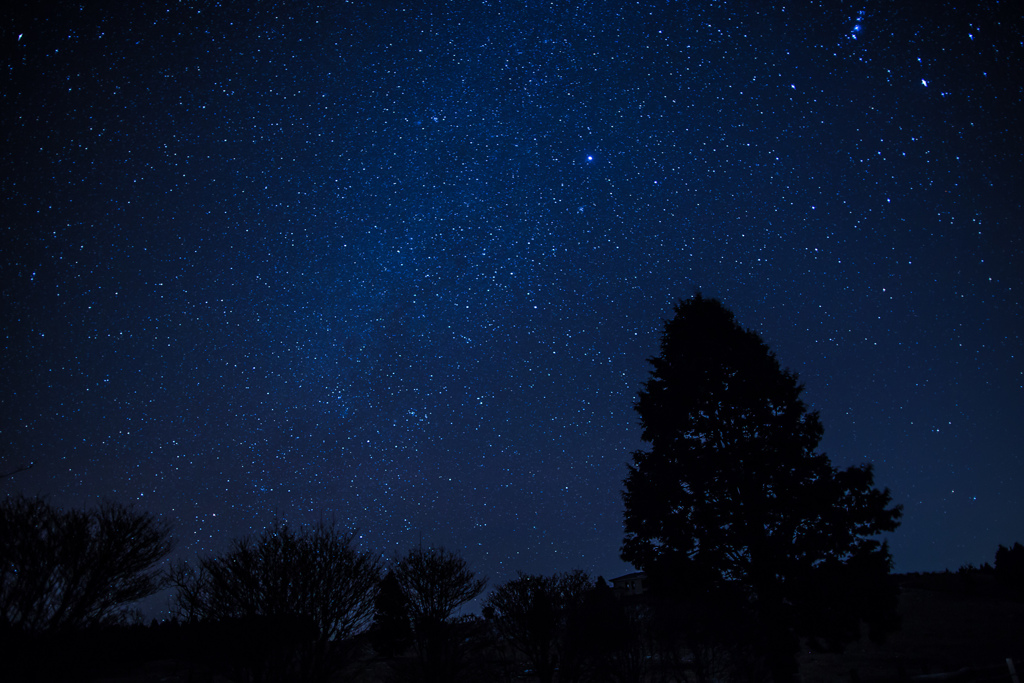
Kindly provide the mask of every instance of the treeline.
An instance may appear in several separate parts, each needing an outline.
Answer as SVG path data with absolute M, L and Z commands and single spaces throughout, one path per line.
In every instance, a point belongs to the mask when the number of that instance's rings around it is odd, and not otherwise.
M 225 552 L 160 568 L 172 549 L 171 526 L 152 515 L 112 503 L 87 511 L 58 509 L 43 500 L 14 496 L 0 503 L 0 654 L 6 681 L 88 680 L 153 660 L 174 660 L 181 680 L 214 680 L 216 676 L 239 682 L 304 681 L 507 681 L 527 679 L 565 682 L 648 680 L 657 643 L 645 605 L 617 599 L 602 578 L 595 582 L 581 571 L 543 576 L 521 574 L 484 595 L 487 585 L 458 554 L 443 548 L 415 548 L 391 561 L 357 547 L 352 536 L 329 523 L 295 528 L 277 521 L 257 537 L 235 540 Z M 132 607 L 138 600 L 171 587 L 172 619 L 145 627 Z M 482 597 L 483 616 L 464 613 L 468 603 Z M 658 658 L 659 666 L 683 663 L 679 652 Z
M 913 572 L 899 576 L 902 586 L 921 588 L 934 591 L 956 593 L 964 593 L 1011 599 L 1024 598 L 1024 545 L 1015 542 L 1012 546 L 999 545 L 995 554 L 993 563 L 985 562 L 978 566 L 971 564 L 962 565 L 955 571 L 948 569 L 942 572 Z
M 880 642 L 899 627 L 899 587 L 891 575 L 892 557 L 880 535 L 897 530 L 902 512 L 887 489 L 876 488 L 870 464 L 838 469 L 818 447 L 824 432 L 817 412 L 807 408 L 797 374 L 785 369 L 757 333 L 739 325 L 731 310 L 699 294 L 676 305 L 635 406 L 641 420 L 643 449 L 633 452 L 623 493 L 625 534 L 620 557 L 645 573 L 649 591 L 627 599 L 581 573 L 518 577 L 492 590 L 483 600 L 483 617 L 464 614 L 466 604 L 484 595 L 486 585 L 458 555 L 442 548 L 417 548 L 390 561 L 358 549 L 350 536 L 330 524 L 295 529 L 276 522 L 259 537 L 236 541 L 226 552 L 160 571 L 156 568 L 171 550 L 170 527 L 151 516 L 111 504 L 89 512 L 59 511 L 36 499 L 12 498 L 0 508 L 0 614 L 5 663 L 23 679 L 56 680 L 55 662 L 75 660 L 79 677 L 107 646 L 73 647 L 78 633 L 96 633 L 131 620 L 130 605 L 164 586 L 172 586 L 175 621 L 164 626 L 164 642 L 177 644 L 163 655 L 187 661 L 189 681 L 218 675 L 237 682 L 304 681 L 505 681 L 650 683 L 680 681 L 796 681 L 801 648 L 837 649 L 866 635 Z M 992 574 L 1008 585 L 1021 586 L 1024 547 L 1000 548 Z M 128 641 L 144 652 L 146 637 L 121 632 L 106 659 L 120 658 Z
M 482 601 L 482 616 L 462 613 L 466 605 L 485 594 L 486 584 L 458 554 L 442 548 L 416 548 L 391 561 L 357 548 L 353 538 L 331 523 L 295 528 L 276 521 L 259 536 L 234 541 L 226 552 L 159 569 L 173 547 L 170 525 L 149 514 L 111 503 L 86 511 L 58 509 L 39 499 L 13 497 L 0 503 L 0 656 L 7 681 L 89 680 L 156 660 L 173 661 L 178 680 L 287 681 L 409 681 L 434 682 L 535 680 L 543 683 L 632 682 L 762 678 L 753 633 L 737 633 L 738 621 L 716 624 L 715 613 L 730 614 L 719 605 L 620 597 L 601 579 L 594 581 L 582 571 L 544 576 L 522 574 L 492 589 Z M 981 568 L 1010 590 L 1024 590 L 1024 545 L 998 549 L 994 565 Z M 169 586 L 173 589 L 171 620 L 144 627 L 132 604 Z

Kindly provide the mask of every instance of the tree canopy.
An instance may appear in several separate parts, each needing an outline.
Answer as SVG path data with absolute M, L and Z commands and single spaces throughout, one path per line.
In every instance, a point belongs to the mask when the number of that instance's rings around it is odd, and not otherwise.
M 172 551 L 171 525 L 147 513 L 114 503 L 105 503 L 91 510 L 65 510 L 52 506 L 43 499 L 15 496 L 0 502 L 0 625 L 31 633 L 79 629 L 118 621 L 124 617 L 133 603 L 158 591 L 164 582 L 158 564 Z
M 197 570 L 181 564 L 174 571 L 178 592 L 176 598 L 179 615 L 186 620 L 247 618 L 298 615 L 310 619 L 325 640 L 342 640 L 361 633 L 372 619 L 374 599 L 382 571 L 382 562 L 378 556 L 356 549 L 353 535 L 344 534 L 333 524 L 323 523 L 295 530 L 276 520 L 258 538 L 236 540 L 225 555 L 202 558 Z
M 542 683 L 550 683 L 560 663 L 567 669 L 566 637 L 567 623 L 574 609 L 578 609 L 586 593 L 593 588 L 588 575 L 580 570 L 548 576 L 521 574 L 496 588 L 486 599 L 484 612 L 498 634 L 527 660 Z
M 413 650 L 415 654 L 413 669 L 399 672 L 403 680 L 418 680 L 427 683 L 456 680 L 461 677 L 471 651 L 476 645 L 472 627 L 474 618 L 466 616 L 461 617 L 457 615 L 465 605 L 479 596 L 486 586 L 486 579 L 478 578 L 463 558 L 456 553 L 440 547 L 426 549 L 421 546 L 413 549 L 397 561 L 392 570 L 394 581 L 404 598 L 402 608 L 407 609 Z M 397 607 L 398 599 L 392 601 L 391 608 Z
M 296 530 L 277 520 L 256 538 L 236 540 L 225 554 L 202 558 L 196 567 L 181 563 L 172 571 L 178 615 L 187 623 L 219 623 L 223 633 L 236 636 L 229 639 L 242 642 L 243 647 L 236 652 L 243 668 L 264 680 L 315 681 L 336 677 L 355 656 L 347 645 L 369 625 L 383 566 L 378 555 L 357 549 L 353 535 L 343 533 L 335 524 L 323 522 Z
M 840 582 L 863 598 L 880 595 L 891 564 L 888 548 L 873 537 L 897 528 L 902 508 L 891 505 L 891 493 L 873 488 L 873 468 L 866 464 L 838 471 L 818 448 L 823 432 L 817 411 L 810 411 L 800 397 L 803 389 L 795 374 L 783 368 L 756 332 L 742 328 L 721 302 L 698 295 L 675 306 L 675 316 L 665 324 L 658 356 L 649 359 L 653 369 L 635 404 L 647 449 L 635 451 L 625 484 L 625 535 L 622 558 L 653 575 L 700 589 L 738 594 L 742 605 L 791 626 L 794 632 L 821 636 L 834 645 L 856 636 L 862 617 L 882 631 L 894 608 L 865 599 L 825 618 L 814 608 L 825 597 L 838 598 L 834 587 Z
M 449 621 L 462 606 L 480 595 L 486 586 L 486 579 L 477 579 L 465 560 L 456 554 L 443 548 L 425 548 L 419 547 L 410 551 L 399 560 L 392 571 L 408 600 L 413 622 L 434 622 L 439 623 Z

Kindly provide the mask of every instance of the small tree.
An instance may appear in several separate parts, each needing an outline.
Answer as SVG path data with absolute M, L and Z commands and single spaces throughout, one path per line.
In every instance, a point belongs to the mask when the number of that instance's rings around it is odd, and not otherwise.
M 818 636 L 831 646 L 859 636 L 859 620 L 866 619 L 879 637 L 894 622 L 895 594 L 887 580 L 891 561 L 887 546 L 871 537 L 897 528 L 901 507 L 890 507 L 890 493 L 875 489 L 870 465 L 838 470 L 816 449 L 823 433 L 817 414 L 806 409 L 796 375 L 782 368 L 757 333 L 741 328 L 720 302 L 698 296 L 675 306 L 675 317 L 665 325 L 659 356 L 649 359 L 653 369 L 635 407 L 641 418 L 642 438 L 651 448 L 635 452 L 625 485 L 625 537 L 621 557 L 649 573 L 655 587 L 684 587 L 692 594 L 715 592 L 725 604 L 735 604 L 763 640 L 763 652 L 777 681 L 790 678 L 795 671 L 796 635 Z
M 373 616 L 373 604 L 381 574 L 382 562 L 377 556 L 355 549 L 352 536 L 342 534 L 335 525 L 322 523 L 296 532 L 277 521 L 257 538 L 238 540 L 223 556 L 200 559 L 197 568 L 179 564 L 173 575 L 178 588 L 176 599 L 179 616 L 188 622 L 212 621 L 249 631 L 249 640 L 267 635 L 267 642 L 254 653 L 266 677 L 287 680 L 323 680 L 342 669 L 352 660 L 345 648 L 349 639 L 363 631 Z M 283 643 L 280 626 L 287 625 L 295 642 Z
M 471 627 L 472 619 L 460 619 L 455 616 L 460 608 L 480 595 L 486 586 L 486 579 L 478 579 L 463 558 L 443 548 L 427 548 L 417 547 L 396 562 L 393 573 L 408 603 L 413 642 L 416 653 L 416 676 L 426 683 L 438 683 L 457 680 L 466 657 L 465 644 L 471 642 L 465 631 Z
M 484 612 L 499 635 L 528 661 L 541 683 L 551 683 L 560 660 L 565 660 L 566 624 L 569 612 L 581 602 L 585 593 L 592 586 L 585 572 L 577 571 L 546 576 L 520 574 L 491 593 L 485 603 Z
M 397 581 L 409 601 L 411 615 L 414 622 L 423 621 L 445 622 L 450 620 L 459 608 L 479 596 L 486 585 L 486 579 L 476 579 L 474 573 L 463 558 L 443 548 L 426 548 L 418 547 L 399 560 L 393 571 Z
M 411 643 L 412 629 L 410 619 L 410 609 L 409 602 L 393 571 L 389 571 L 381 582 L 375 601 L 375 616 L 371 631 L 371 639 L 378 653 L 385 657 L 391 658 L 402 655 Z
M 1024 547 L 1019 542 L 1010 547 L 999 545 L 995 558 L 995 575 L 997 580 L 1009 587 L 1024 588 Z
M 92 510 L 61 510 L 40 499 L 18 496 L 0 502 L 0 621 L 2 625 L 24 633 L 65 631 L 112 623 L 125 618 L 131 604 L 158 591 L 164 583 L 157 565 L 171 552 L 170 525 L 149 514 L 114 503 L 105 503 Z

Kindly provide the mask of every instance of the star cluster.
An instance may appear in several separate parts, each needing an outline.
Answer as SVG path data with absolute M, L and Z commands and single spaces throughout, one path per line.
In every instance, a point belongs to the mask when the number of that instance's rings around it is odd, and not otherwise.
M 801 377 L 826 429 L 825 447 L 838 466 L 873 461 L 878 482 L 906 506 L 904 527 L 890 538 L 898 571 L 929 570 L 990 561 L 997 545 L 1024 539 L 1022 242 L 1024 23 L 1014 3 L 762 2 L 392 2 L 143 3 L 29 5 L 5 18 L 2 121 L 2 471 L 34 465 L 0 482 L 0 493 L 41 493 L 62 504 L 83 506 L 104 497 L 131 502 L 174 520 L 182 556 L 213 551 L 279 517 L 300 523 L 333 516 L 386 555 L 421 541 L 455 548 L 495 581 L 516 571 L 620 573 L 621 484 L 630 452 L 641 445 L 632 406 L 672 303 L 697 291 L 720 298 Z

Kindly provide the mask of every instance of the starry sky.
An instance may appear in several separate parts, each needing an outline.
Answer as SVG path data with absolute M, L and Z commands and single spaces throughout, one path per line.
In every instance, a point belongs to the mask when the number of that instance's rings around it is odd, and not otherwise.
M 387 557 L 423 542 L 457 550 L 495 585 L 522 571 L 547 573 L 577 568 L 608 577 L 624 573 L 620 494 L 630 452 L 642 445 L 634 403 L 673 303 L 698 291 L 720 299 L 800 377 L 826 431 L 822 446 L 838 467 L 868 462 L 905 510 L 903 526 L 889 537 L 897 571 L 931 571 L 993 560 L 997 546 L 1024 540 L 1024 233 L 1024 23 L 1019 2 L 644 1 L 98 2 L 20 2 L 2 11 L 3 66 L 0 87 L 0 322 L 0 471 L 32 467 L 0 481 L 0 495 L 41 494 L 62 505 L 87 506 L 111 498 L 172 519 L 180 557 L 219 551 L 233 538 L 262 529 L 276 515 L 295 524 L 333 518 Z

